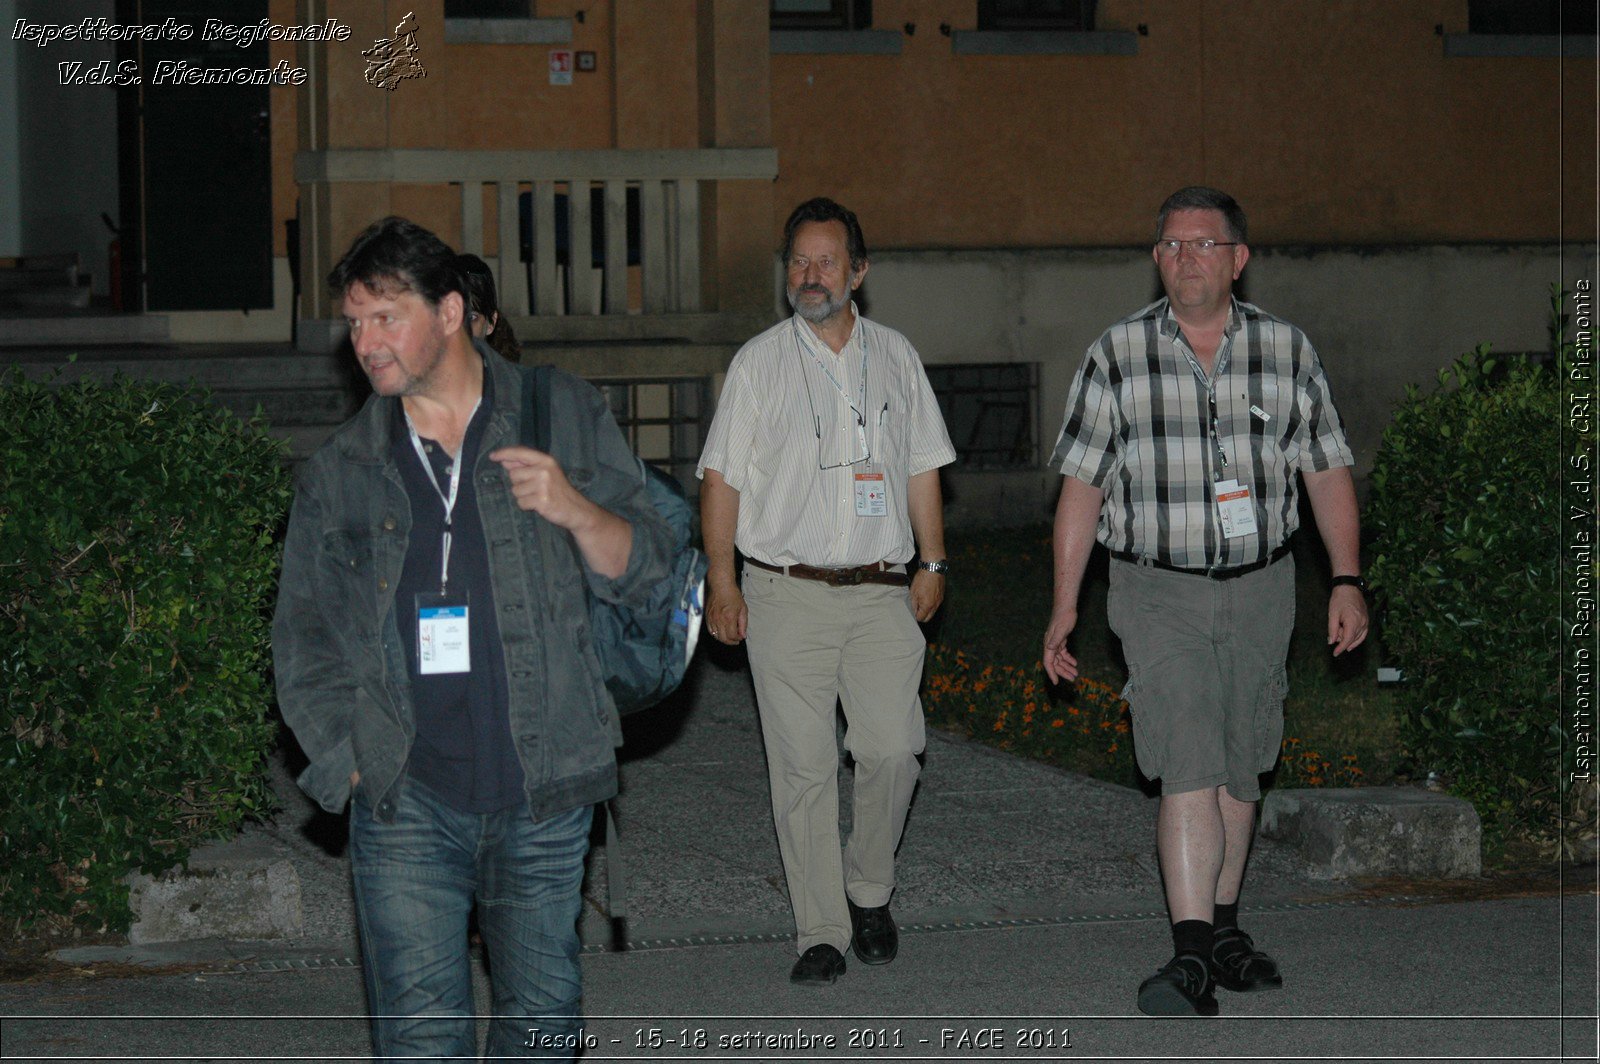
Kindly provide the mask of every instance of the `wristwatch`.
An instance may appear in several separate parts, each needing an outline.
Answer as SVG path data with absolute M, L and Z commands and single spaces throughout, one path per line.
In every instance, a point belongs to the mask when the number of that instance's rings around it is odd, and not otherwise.
M 1330 582 L 1330 587 L 1349 586 L 1357 588 L 1364 595 L 1370 595 L 1370 589 L 1365 580 L 1359 575 L 1346 574 L 1333 576 Z
M 949 574 L 950 568 L 948 560 L 939 560 L 935 561 L 920 561 L 916 567 L 922 570 L 939 574 Z

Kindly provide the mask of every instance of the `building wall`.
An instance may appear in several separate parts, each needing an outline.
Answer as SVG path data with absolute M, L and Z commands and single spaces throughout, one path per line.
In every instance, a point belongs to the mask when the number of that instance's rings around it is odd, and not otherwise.
M 15 46 L 15 113 L 18 255 L 44 255 L 76 251 L 83 269 L 92 275 L 92 292 L 103 295 L 109 291 L 108 244 L 113 237 L 100 218 L 102 212 L 119 221 L 119 202 L 115 91 L 109 87 L 59 84 L 58 63 L 81 61 L 87 69 L 104 60 L 114 60 L 114 44 L 102 42 L 57 41 L 44 48 L 19 40 Z M 62 5 L 39 0 L 16 0 L 12 18 L 3 31 L 11 33 L 15 19 L 46 23 L 62 21 Z M 112 0 L 90 0 L 72 7 L 73 17 L 114 17 Z
M 18 44 L 8 35 L 0 36 L 0 258 L 21 255 L 21 191 L 18 107 Z M 16 19 L 16 0 L 0 0 L 0 26 L 14 26 Z
M 1167 193 L 1185 184 L 1206 183 L 1230 190 L 1249 210 L 1253 237 L 1265 243 L 1368 244 L 1591 240 L 1595 227 L 1595 61 L 1591 58 L 1445 58 L 1443 33 L 1465 32 L 1467 0 L 1100 0 L 1099 27 L 1133 32 L 1137 55 L 957 55 L 941 24 L 958 33 L 976 26 L 972 0 L 876 0 L 874 25 L 901 33 L 900 55 L 773 55 L 772 114 L 780 165 L 775 218 L 810 195 L 829 194 L 859 211 L 870 240 L 881 248 L 1115 246 L 1149 241 L 1155 209 Z
M 1547 351 L 1550 284 L 1572 289 L 1579 277 L 1598 277 L 1594 245 L 1565 247 L 1516 245 L 1309 249 L 1286 247 L 1255 247 L 1243 278 L 1242 296 L 1305 330 L 1324 364 L 1356 458 L 1358 479 L 1368 472 L 1393 408 L 1409 384 L 1431 386 L 1440 368 L 1483 341 L 1502 351 Z M 1107 326 L 1160 296 L 1159 281 L 1147 249 L 977 251 L 877 252 L 863 289 L 867 314 L 905 333 L 928 364 L 976 362 L 1039 362 L 1039 462 L 1045 462 L 1060 428 L 1068 387 L 1088 347 Z M 949 521 L 954 525 L 1018 523 L 1048 518 L 1060 477 L 1037 469 L 952 475 Z

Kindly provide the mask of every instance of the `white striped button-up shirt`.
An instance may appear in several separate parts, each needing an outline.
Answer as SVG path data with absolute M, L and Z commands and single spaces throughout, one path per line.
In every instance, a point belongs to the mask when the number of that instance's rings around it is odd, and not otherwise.
M 714 468 L 740 495 L 735 543 L 745 555 L 768 563 L 837 567 L 908 562 L 915 552 L 907 496 L 910 477 L 952 462 L 956 456 L 922 364 L 911 344 L 900 333 L 856 315 L 850 342 L 835 355 L 797 314 L 747 342 L 731 363 L 696 474 Z M 881 473 L 888 502 L 884 516 L 857 516 L 856 475 Z
M 1285 542 L 1298 526 L 1296 473 L 1354 464 L 1319 358 L 1301 330 L 1236 299 L 1208 380 L 1183 337 L 1164 298 L 1109 328 L 1089 350 L 1069 392 L 1063 425 L 1050 465 L 1105 492 L 1096 538 L 1110 549 L 1185 568 L 1230 568 L 1257 562 Z M 1215 482 L 1233 479 L 1250 488 L 1257 532 L 1238 538 L 1224 538 L 1215 503 Z

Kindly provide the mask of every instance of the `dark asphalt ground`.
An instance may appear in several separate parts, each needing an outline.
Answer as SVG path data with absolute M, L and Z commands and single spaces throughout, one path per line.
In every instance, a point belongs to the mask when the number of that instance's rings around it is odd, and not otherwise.
M 1598 932 L 1593 868 L 1529 884 L 1345 883 L 1325 881 L 1287 849 L 1263 842 L 1252 859 L 1242 923 L 1284 966 L 1283 990 L 1222 997 L 1222 1017 L 1206 1020 L 1145 1018 L 1134 1008 L 1136 986 L 1171 950 L 1153 854 L 1154 802 L 1143 795 L 934 734 L 902 849 L 895 909 L 903 928 L 900 957 L 888 967 L 856 963 L 833 988 L 799 989 L 786 982 L 793 949 L 748 678 L 735 661 L 699 661 L 682 698 L 629 725 L 619 815 L 627 845 L 629 918 L 610 919 L 605 846 L 596 848 L 585 890 L 586 1060 L 1057 1059 L 1130 1060 L 1595 1060 Z M 71 966 L 35 981 L 0 983 L 0 1060 L 359 1061 L 369 1052 L 340 821 L 296 799 L 280 765 L 284 812 L 256 833 L 293 861 L 301 881 L 307 929 L 300 939 L 260 942 L 211 940 L 160 947 L 105 947 L 67 952 Z

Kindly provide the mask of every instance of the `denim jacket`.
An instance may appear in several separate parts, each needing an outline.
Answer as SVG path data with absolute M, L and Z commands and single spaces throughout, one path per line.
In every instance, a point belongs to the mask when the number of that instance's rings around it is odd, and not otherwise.
M 635 458 L 598 391 L 575 376 L 552 371 L 552 451 L 575 489 L 633 526 L 627 571 L 614 581 L 589 570 L 566 532 L 515 505 L 504 469 L 486 456 L 496 448 L 520 443 L 521 373 L 528 372 L 479 346 L 493 383 L 494 406 L 473 469 L 506 666 L 511 730 L 535 820 L 609 798 L 618 791 L 614 747 L 621 742 L 620 725 L 590 639 L 587 592 L 610 602 L 639 603 L 670 570 L 671 534 L 646 497 Z M 393 795 L 415 735 L 413 704 L 394 602 L 408 543 L 410 505 L 390 448 L 397 399 L 374 396 L 307 461 L 297 481 L 273 626 L 273 654 L 280 708 L 310 762 L 298 782 L 324 809 L 338 813 L 351 796 L 350 774 L 359 770 L 361 790 L 380 820 L 393 818 Z

